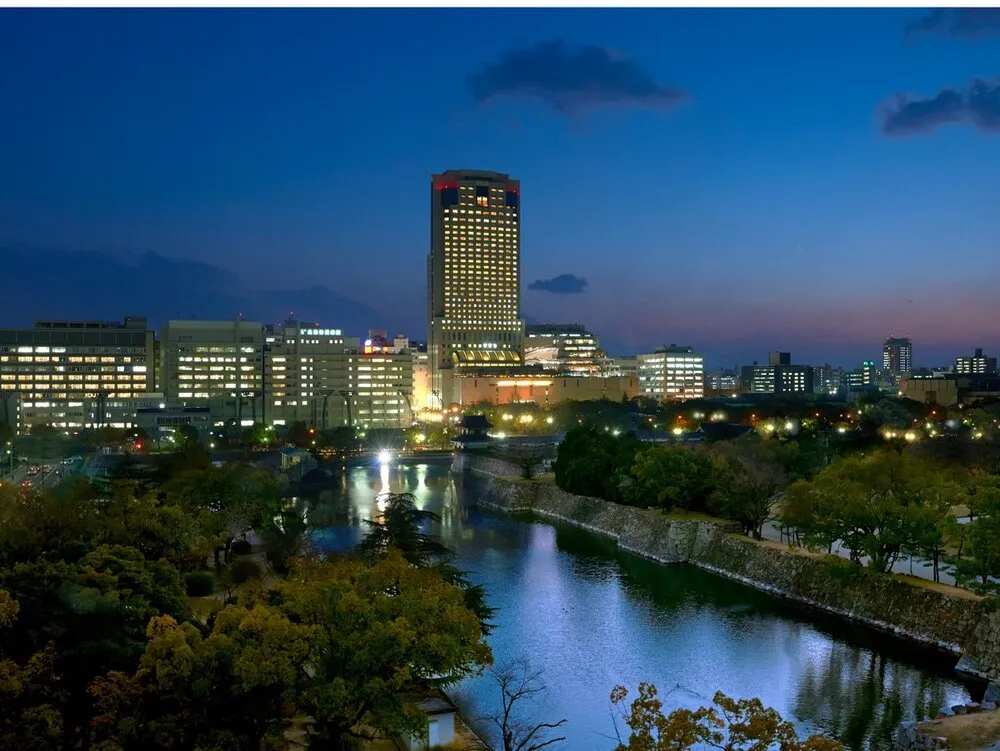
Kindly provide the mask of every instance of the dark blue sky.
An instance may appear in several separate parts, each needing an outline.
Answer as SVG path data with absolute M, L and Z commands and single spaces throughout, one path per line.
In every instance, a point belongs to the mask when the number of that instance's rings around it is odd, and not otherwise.
M 58 301 L 33 285 L 29 312 L 24 289 L 0 304 L 1 324 L 52 311 L 81 316 L 115 306 L 114 289 L 129 289 L 156 314 L 229 315 L 219 301 L 245 300 L 250 314 L 267 315 L 254 300 L 295 300 L 297 290 L 319 286 L 299 313 L 336 326 L 346 298 L 375 308 L 374 323 L 423 337 L 430 173 L 462 167 L 506 171 L 522 181 L 524 310 L 532 319 L 585 322 L 619 351 L 682 342 L 704 350 L 711 366 L 766 358 L 768 349 L 791 350 L 796 361 L 852 362 L 876 355 L 886 335 L 912 335 L 918 364 L 932 364 L 979 345 L 1000 352 L 997 294 L 1000 266 L 1000 13 L 987 11 L 928 15 L 928 11 L 600 10 L 327 10 L 296 11 L 0 11 L 0 250 L 3 276 L 29 274 L 63 275 Z M 581 292 L 566 294 L 527 289 L 529 283 L 563 274 L 587 280 Z M 112 286 L 73 291 L 82 261 Z M 130 282 L 127 264 L 148 268 L 153 253 L 157 277 Z M 214 269 L 169 262 L 194 259 Z

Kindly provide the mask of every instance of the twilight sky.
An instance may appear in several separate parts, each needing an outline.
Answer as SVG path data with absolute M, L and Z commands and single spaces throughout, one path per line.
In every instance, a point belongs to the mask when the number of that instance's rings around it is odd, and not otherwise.
M 790 350 L 797 362 L 851 364 L 877 356 L 886 335 L 912 336 L 917 365 L 937 364 L 979 345 L 1000 353 L 1000 11 L 733 10 L 332 10 L 0 11 L 0 325 L 27 325 L 36 317 L 189 317 L 252 316 L 273 320 L 287 311 L 359 334 L 370 324 L 424 338 L 430 173 L 452 168 L 503 170 L 522 181 L 523 310 L 531 320 L 585 322 L 617 353 L 662 343 L 691 344 L 705 353 L 710 367 L 765 360 L 770 349 Z

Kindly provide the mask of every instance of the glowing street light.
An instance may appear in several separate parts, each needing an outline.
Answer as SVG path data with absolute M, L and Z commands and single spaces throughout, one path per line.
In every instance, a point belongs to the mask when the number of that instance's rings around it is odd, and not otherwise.
M 548 416 L 546 419 L 546 423 L 549 424 L 553 424 L 554 420 L 555 419 L 551 416 Z
M 392 456 L 391 452 L 387 450 L 382 450 L 378 452 L 378 460 L 381 465 L 387 465 L 391 462 Z

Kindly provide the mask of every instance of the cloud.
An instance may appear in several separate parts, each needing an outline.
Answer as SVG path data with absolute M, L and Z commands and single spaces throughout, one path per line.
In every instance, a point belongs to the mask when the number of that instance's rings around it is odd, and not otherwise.
M 542 42 L 532 47 L 506 52 L 498 63 L 485 65 L 481 71 L 468 77 L 467 83 L 476 101 L 481 104 L 502 98 L 536 101 L 548 104 L 564 115 L 576 115 L 597 107 L 631 105 L 655 108 L 668 108 L 679 104 L 687 97 L 681 89 L 659 84 L 632 59 L 592 45 L 572 49 L 562 41 Z
M 318 286 L 295 290 L 245 290 L 234 274 L 227 270 L 204 262 L 169 258 L 152 253 L 140 254 L 124 258 L 91 251 L 0 246 L 0 267 L 18 282 L 7 285 L 0 299 L 0 318 L 6 325 L 29 326 L 37 319 L 82 319 L 115 320 L 127 316 L 146 316 L 156 329 L 167 320 L 196 318 L 209 320 L 230 319 L 240 313 L 248 319 L 270 323 L 284 320 L 292 311 L 302 319 L 344 329 L 346 335 L 363 336 L 369 328 L 385 328 L 385 315 L 364 304 L 344 297 L 327 288 Z
M 992 36 L 1000 36 L 1000 8 L 955 8 L 953 9 L 935 9 L 916 21 L 907 24 L 906 33 L 911 36 L 924 35 L 948 36 L 970 41 L 974 41 Z
M 561 274 L 550 279 L 539 279 L 529 284 L 528 289 L 538 291 L 560 294 L 579 294 L 583 292 L 588 285 L 587 279 L 570 274 Z
M 1000 79 L 990 81 L 976 78 L 962 89 L 945 88 L 932 98 L 917 98 L 899 93 L 882 103 L 882 129 L 884 134 L 890 136 L 903 136 L 929 132 L 941 125 L 952 123 L 968 123 L 985 132 L 1000 132 Z

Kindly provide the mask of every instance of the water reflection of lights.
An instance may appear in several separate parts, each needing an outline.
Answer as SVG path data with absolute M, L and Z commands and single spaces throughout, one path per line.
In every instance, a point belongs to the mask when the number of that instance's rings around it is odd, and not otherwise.
M 380 463 L 380 484 L 379 493 L 382 494 L 390 492 L 389 482 L 390 484 L 390 465 L 387 463 Z

